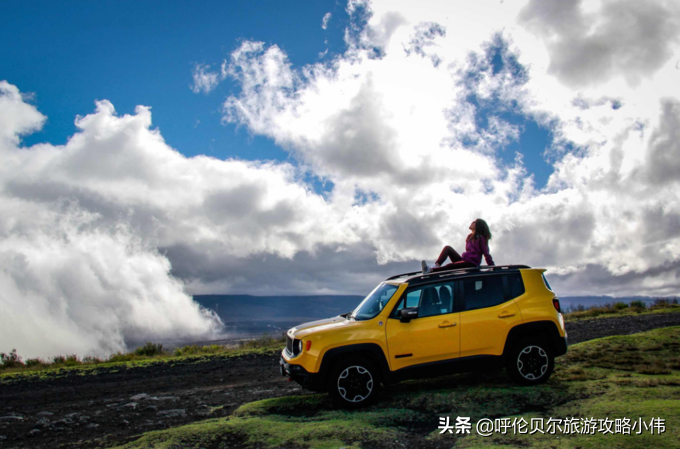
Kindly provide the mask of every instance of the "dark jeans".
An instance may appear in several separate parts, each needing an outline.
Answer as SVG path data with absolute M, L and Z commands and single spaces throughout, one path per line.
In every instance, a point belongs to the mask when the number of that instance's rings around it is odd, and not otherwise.
M 470 262 L 463 260 L 461 256 L 450 246 L 445 246 L 442 251 L 436 262 L 441 267 L 432 267 L 432 272 L 442 271 L 460 268 L 475 267 L 477 266 Z M 441 264 L 448 258 L 451 260 L 451 263 L 444 265 Z

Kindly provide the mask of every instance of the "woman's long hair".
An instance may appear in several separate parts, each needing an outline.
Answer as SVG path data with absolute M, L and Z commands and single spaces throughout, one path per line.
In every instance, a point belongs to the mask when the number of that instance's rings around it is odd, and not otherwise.
M 487 223 L 483 219 L 479 218 L 475 220 L 475 231 L 473 235 L 471 235 L 471 239 L 476 239 L 480 236 L 484 236 L 488 242 L 492 237 L 492 236 Z

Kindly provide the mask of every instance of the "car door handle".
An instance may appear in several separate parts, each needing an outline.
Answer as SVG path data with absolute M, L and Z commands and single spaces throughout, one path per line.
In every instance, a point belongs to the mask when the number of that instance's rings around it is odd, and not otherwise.
M 456 322 L 452 323 L 446 321 L 438 325 L 439 328 L 444 328 L 456 326 L 457 324 Z
M 505 312 L 502 313 L 497 316 L 500 318 L 508 318 L 516 315 L 513 312 L 512 314 Z

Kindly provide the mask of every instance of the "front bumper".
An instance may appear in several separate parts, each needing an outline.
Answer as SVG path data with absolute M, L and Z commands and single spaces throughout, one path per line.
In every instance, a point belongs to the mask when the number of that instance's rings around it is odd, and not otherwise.
M 324 383 L 322 377 L 319 373 L 309 373 L 303 366 L 288 363 L 282 356 L 280 359 L 280 374 L 284 377 L 288 377 L 305 388 L 314 391 L 324 391 Z

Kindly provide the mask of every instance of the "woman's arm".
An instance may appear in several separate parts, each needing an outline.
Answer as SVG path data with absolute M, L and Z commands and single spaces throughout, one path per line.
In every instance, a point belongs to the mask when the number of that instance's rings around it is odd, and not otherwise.
M 485 260 L 488 266 L 492 266 L 495 265 L 491 255 L 490 254 L 487 240 L 484 236 L 480 236 L 479 241 L 480 239 L 480 247 Z

